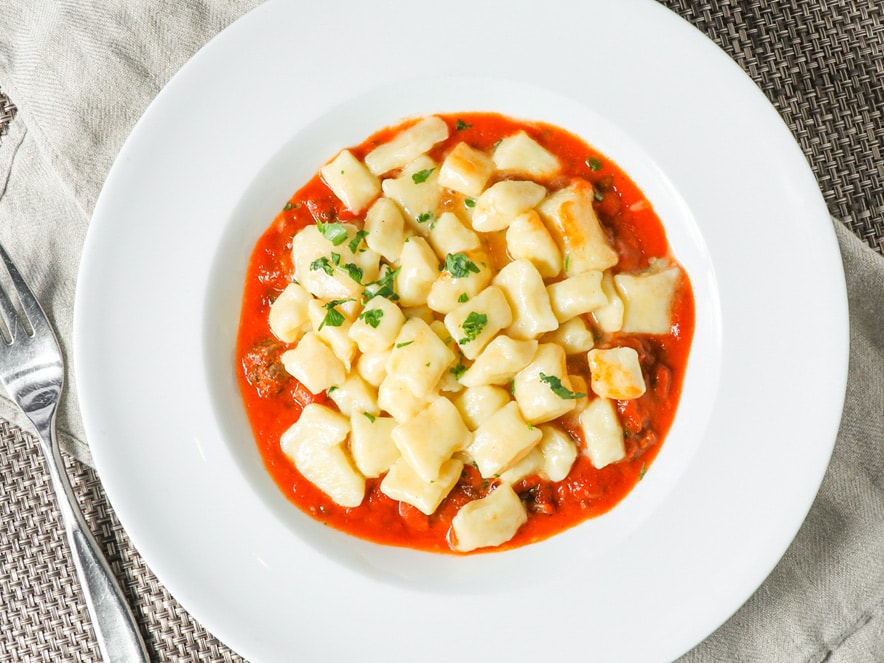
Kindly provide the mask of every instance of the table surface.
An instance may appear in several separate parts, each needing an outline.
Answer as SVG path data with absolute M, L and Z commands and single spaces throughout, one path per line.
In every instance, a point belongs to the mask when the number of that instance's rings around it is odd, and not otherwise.
M 884 82 L 884 3 L 876 1 L 794 1 L 790 2 L 661 0 L 663 4 L 687 19 L 724 49 L 757 83 L 788 125 L 814 171 L 830 213 L 877 252 L 884 254 Z M 3 525 L 0 535 L 0 594 L 4 598 L 0 618 L 0 662 L 73 660 L 98 661 L 100 657 L 70 557 L 39 447 L 30 433 L 0 419 L 0 503 Z M 85 518 L 104 550 L 134 609 L 155 660 L 237 661 L 242 660 L 198 624 L 178 605 L 136 552 L 112 511 L 95 470 L 66 456 L 66 466 Z M 0 95 L 0 126 L 11 114 L 5 98 Z

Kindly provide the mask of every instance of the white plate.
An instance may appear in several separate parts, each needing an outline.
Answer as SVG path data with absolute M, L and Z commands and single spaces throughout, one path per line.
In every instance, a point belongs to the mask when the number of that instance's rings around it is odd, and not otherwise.
M 830 220 L 803 156 L 780 118 L 748 78 L 718 49 L 682 20 L 650 0 L 531 3 L 419 3 L 395 0 L 385 3 L 268 2 L 224 31 L 179 72 L 150 106 L 121 151 L 98 202 L 85 246 L 75 308 L 74 357 L 86 430 L 104 486 L 134 545 L 170 592 L 207 628 L 249 660 L 479 660 L 495 654 L 518 660 L 584 651 L 602 660 L 668 660 L 691 648 L 734 612 L 774 567 L 802 523 L 828 464 L 841 412 L 847 367 L 847 309 L 842 268 Z M 672 246 L 693 280 L 698 327 L 679 414 L 659 457 L 637 489 L 611 513 L 536 546 L 464 559 L 375 546 L 322 527 L 286 503 L 264 472 L 239 403 L 233 375 L 233 348 L 245 262 L 255 240 L 287 198 L 335 151 L 408 114 L 483 109 L 554 122 L 574 131 L 616 160 L 642 186 L 664 220 Z

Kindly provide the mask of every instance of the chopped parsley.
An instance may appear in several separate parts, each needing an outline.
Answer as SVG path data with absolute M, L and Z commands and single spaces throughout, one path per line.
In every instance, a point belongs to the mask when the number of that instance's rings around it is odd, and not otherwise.
M 418 223 L 424 223 L 430 221 L 434 218 L 433 212 L 429 211 L 422 213 L 418 215 L 417 220 Z
M 456 379 L 460 379 L 461 377 L 467 369 L 463 364 L 462 360 L 459 361 L 457 365 L 449 369 L 450 373 L 454 375 Z
M 485 327 L 488 321 L 487 315 L 471 311 L 461 326 L 464 332 L 465 336 L 458 341 L 458 345 L 463 345 L 471 341 L 475 340 Z
M 291 202 L 287 202 L 284 207 L 284 211 L 290 211 L 293 207 Z
M 328 257 L 322 257 L 311 262 L 309 269 L 313 271 L 320 269 L 330 276 L 333 276 L 334 272 L 334 268 L 331 264 Z
M 564 258 L 564 272 L 567 273 L 569 269 L 571 256 L 569 255 L 571 254 L 566 254 Z
M 400 269 L 400 267 L 395 270 L 389 270 L 378 280 L 364 285 L 369 286 L 378 286 L 376 290 L 365 289 L 362 294 L 363 299 L 362 303 L 364 304 L 377 296 L 381 296 L 395 302 L 399 297 L 394 290 L 393 283 Z
M 426 182 L 427 180 L 435 169 L 436 168 L 431 168 L 427 169 L 424 169 L 414 173 L 411 176 L 413 183 L 420 184 Z
M 413 341 L 409 341 L 398 343 L 394 346 L 398 349 L 411 345 L 414 341 L 412 340 Z
M 373 424 L 376 420 L 376 416 L 366 411 L 362 412 L 366 418 Z
M 468 276 L 471 272 L 478 274 L 480 270 L 478 266 L 470 260 L 466 254 L 462 253 L 449 253 L 446 257 L 443 268 L 447 271 L 455 278 L 463 278 Z
M 366 309 L 358 316 L 360 320 L 364 320 L 366 324 L 376 329 L 379 325 L 384 313 L 383 309 Z
M 555 395 L 563 399 L 572 399 L 574 400 L 586 397 L 586 393 L 575 393 L 564 386 L 559 378 L 555 376 L 549 376 L 540 371 L 540 380 L 548 385 Z
M 352 263 L 346 263 L 342 268 L 357 284 L 362 285 L 363 271 L 360 267 Z
M 345 319 L 342 313 L 335 308 L 340 305 L 355 300 L 351 299 L 337 300 L 332 300 L 323 305 L 327 312 L 317 331 L 321 330 L 324 326 L 339 327 L 344 323 Z
M 474 125 L 467 123 L 461 119 L 457 119 L 456 124 L 456 129 L 459 130 L 464 130 L 470 128 Z
M 360 267 L 352 263 L 347 263 L 341 266 L 341 253 L 332 252 L 330 257 L 322 257 L 315 260 L 311 263 L 309 267 L 311 271 L 321 270 L 329 276 L 334 276 L 334 271 L 335 267 L 339 267 L 344 271 L 357 283 L 362 285 L 363 271 Z
M 346 227 L 341 222 L 324 222 L 320 220 L 317 223 L 317 228 L 322 235 L 335 246 L 338 246 L 347 240 L 348 236 Z
M 601 169 L 603 165 L 602 161 L 594 157 L 590 157 L 585 160 L 586 165 L 590 167 L 591 171 L 596 172 Z
M 474 199 L 470 198 L 465 198 L 464 203 L 465 207 L 469 208 L 473 208 L 476 206 L 476 202 Z
M 468 301 L 469 297 L 467 293 L 462 293 L 458 298 L 458 303 L 464 303 Z
M 639 480 L 643 479 L 646 473 L 646 464 L 644 461 L 641 467 L 640 471 L 638 476 Z
M 364 238 L 368 237 L 368 231 L 364 230 L 358 230 L 355 235 L 348 244 L 348 248 L 349 248 L 351 252 L 355 253 L 360 244 Z

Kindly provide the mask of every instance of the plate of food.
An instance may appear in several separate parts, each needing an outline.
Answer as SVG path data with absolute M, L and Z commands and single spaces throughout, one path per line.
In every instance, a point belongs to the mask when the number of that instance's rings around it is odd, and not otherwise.
M 250 661 L 349 657 L 390 660 L 549 656 L 584 650 L 604 660 L 669 660 L 701 641 L 742 604 L 777 563 L 802 522 L 822 479 L 837 431 L 846 377 L 846 299 L 837 244 L 815 181 L 789 131 L 750 80 L 721 52 L 687 24 L 653 2 L 545 4 L 546 23 L 528 2 L 509 5 L 505 22 L 496 8 L 456 2 L 440 8 L 396 2 L 384 12 L 357 4 L 267 2 L 216 37 L 171 80 L 135 127 L 106 181 L 86 240 L 75 309 L 75 361 L 84 422 L 102 482 L 133 543 L 177 600 L 211 631 Z M 826 310 L 826 354 L 817 341 L 820 311 Z M 812 352 L 815 380 L 803 379 Z

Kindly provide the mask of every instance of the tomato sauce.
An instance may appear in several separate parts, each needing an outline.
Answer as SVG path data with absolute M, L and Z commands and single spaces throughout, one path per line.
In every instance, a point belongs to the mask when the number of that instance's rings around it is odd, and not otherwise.
M 356 508 L 341 507 L 303 477 L 280 448 L 280 437 L 297 419 L 303 407 L 312 402 L 327 403 L 326 393 L 313 395 L 283 369 L 278 357 L 291 346 L 277 340 L 268 327 L 268 312 L 273 299 L 286 287 L 292 274 L 291 239 L 305 225 L 333 219 L 361 224 L 361 220 L 346 210 L 317 175 L 293 195 L 256 244 L 247 270 L 237 345 L 237 371 L 242 397 L 260 454 L 276 485 L 295 505 L 323 523 L 362 538 L 385 544 L 451 554 L 448 536 L 451 520 L 464 503 L 488 494 L 495 480 L 483 479 L 474 467 L 466 465 L 459 482 L 432 516 L 385 496 L 379 489 L 381 479 L 367 479 L 365 500 Z M 673 421 L 681 391 L 694 328 L 694 301 L 688 277 L 684 274 L 673 306 L 671 334 L 661 335 L 605 334 L 596 329 L 596 348 L 625 344 L 637 349 L 648 390 L 638 399 L 616 402 L 624 430 L 626 458 L 597 470 L 581 452 L 566 479 L 553 483 L 533 475 L 513 486 L 527 508 L 529 519 L 514 537 L 496 550 L 519 547 L 546 538 L 606 512 L 623 499 L 650 468 Z M 572 177 L 580 177 L 594 183 L 596 212 L 620 258 L 616 272 L 633 272 L 646 268 L 653 258 L 665 258 L 674 264 L 661 221 L 638 187 L 613 161 L 562 129 L 538 123 L 525 123 L 487 112 L 440 116 L 449 124 L 450 138 L 429 152 L 438 163 L 460 140 L 487 152 L 502 138 L 522 129 L 561 160 L 563 173 L 545 184 L 552 190 L 565 186 Z M 388 141 L 407 124 L 378 132 L 350 151 L 359 159 L 376 146 Z M 575 417 L 559 420 L 581 448 L 586 447 Z M 571 373 L 587 374 L 585 354 L 568 363 Z M 463 200 L 442 202 L 453 210 Z

